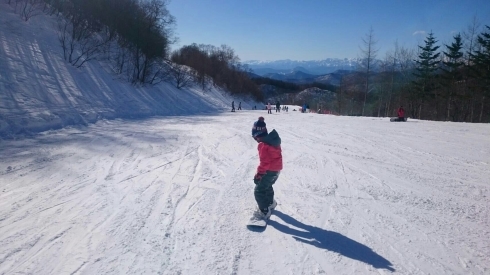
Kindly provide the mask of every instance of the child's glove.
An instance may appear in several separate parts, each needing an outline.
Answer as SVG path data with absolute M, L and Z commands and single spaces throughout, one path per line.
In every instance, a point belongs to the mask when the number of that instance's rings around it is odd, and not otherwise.
M 259 183 L 264 175 L 265 174 L 261 174 L 257 173 L 254 177 L 254 183 L 257 184 Z

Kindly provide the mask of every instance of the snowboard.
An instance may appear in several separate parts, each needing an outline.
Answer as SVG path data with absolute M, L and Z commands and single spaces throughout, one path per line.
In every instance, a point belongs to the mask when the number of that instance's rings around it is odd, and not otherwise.
M 256 208 L 252 215 L 247 224 L 247 227 L 252 228 L 265 228 L 267 225 L 267 223 L 270 218 L 270 215 L 267 219 L 263 219 L 261 216 L 256 214 L 260 213 L 256 211 L 261 211 L 257 208 Z M 273 204 L 269 207 L 273 207 L 271 209 L 271 216 L 273 212 L 277 205 L 277 202 L 274 200 Z
M 404 120 L 399 120 L 399 118 L 397 117 L 392 117 L 391 119 L 390 117 L 390 122 L 406 122 L 407 120 L 407 118 L 402 119 Z
M 256 211 L 260 211 L 258 210 L 259 209 L 255 210 L 251 217 L 248 221 L 247 223 L 247 227 L 266 227 L 268 221 L 270 217 L 266 219 L 261 218 L 256 215 Z

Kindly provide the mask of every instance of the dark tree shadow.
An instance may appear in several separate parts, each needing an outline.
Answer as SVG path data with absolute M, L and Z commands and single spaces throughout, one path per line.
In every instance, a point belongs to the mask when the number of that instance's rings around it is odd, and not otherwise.
M 339 233 L 304 224 L 293 218 L 277 210 L 275 210 L 273 214 L 292 226 L 302 229 L 303 230 L 298 230 L 272 220 L 271 219 L 267 224 L 282 232 L 293 236 L 295 240 L 318 247 L 319 248 L 339 253 L 344 256 L 370 265 L 378 269 L 386 269 L 392 272 L 396 270 L 392 267 L 392 263 L 368 247 Z

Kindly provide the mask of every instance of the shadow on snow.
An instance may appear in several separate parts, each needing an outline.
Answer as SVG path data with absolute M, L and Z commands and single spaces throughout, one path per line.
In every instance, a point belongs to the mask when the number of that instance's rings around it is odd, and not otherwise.
M 386 269 L 390 271 L 395 271 L 390 261 L 378 254 L 368 247 L 339 233 L 308 225 L 302 223 L 288 215 L 285 214 L 275 209 L 274 215 L 280 218 L 286 223 L 303 230 L 298 230 L 272 220 L 271 219 L 267 224 L 282 232 L 293 236 L 295 240 L 337 253 L 349 258 L 366 263 L 378 269 Z

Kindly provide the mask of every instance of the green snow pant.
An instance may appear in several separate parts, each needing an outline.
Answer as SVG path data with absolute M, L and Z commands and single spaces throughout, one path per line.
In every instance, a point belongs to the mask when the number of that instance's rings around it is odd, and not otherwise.
M 278 178 L 280 172 L 267 171 L 265 175 L 264 174 L 260 180 L 254 179 L 255 186 L 254 193 L 255 199 L 260 210 L 267 211 L 268 206 L 273 203 L 274 195 L 274 191 L 272 186 Z

